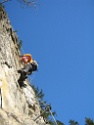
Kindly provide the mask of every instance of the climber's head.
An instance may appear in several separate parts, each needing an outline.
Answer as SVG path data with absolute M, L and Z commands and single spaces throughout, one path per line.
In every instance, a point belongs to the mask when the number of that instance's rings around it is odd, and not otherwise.
M 21 56 L 21 59 L 26 65 L 29 61 L 30 62 L 33 60 L 31 55 L 29 54 L 25 54 Z

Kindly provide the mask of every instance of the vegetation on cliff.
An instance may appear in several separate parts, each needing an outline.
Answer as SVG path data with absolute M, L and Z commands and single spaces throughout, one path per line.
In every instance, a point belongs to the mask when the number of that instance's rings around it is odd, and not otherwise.
M 31 86 L 34 90 L 37 98 L 38 98 L 42 112 L 43 111 L 45 110 L 45 105 L 47 105 L 47 101 L 44 101 L 45 95 L 42 89 L 40 91 L 39 88 L 34 86 L 35 85 L 31 85 Z M 45 112 L 42 116 L 47 120 L 50 125 L 55 125 L 55 123 L 51 116 L 52 115 L 48 112 Z M 94 125 L 94 120 L 86 117 L 85 120 L 85 124 L 83 125 Z M 69 119 L 69 125 L 80 125 L 79 122 L 71 119 L 70 121 Z M 58 120 L 56 120 L 57 124 L 60 125 L 65 125 L 62 121 Z M 55 117 L 56 113 L 55 110 L 54 112 L 52 112 Z
M 45 105 L 47 105 L 47 101 L 44 101 L 44 97 L 45 93 L 44 95 L 42 88 L 40 91 L 38 87 L 32 86 L 31 86 L 34 90 L 37 98 L 39 102 L 41 108 L 41 112 L 43 112 L 45 109 Z M 55 125 L 54 121 L 51 116 L 50 112 L 44 112 L 42 115 L 43 118 L 47 120 L 49 124 L 54 125 Z M 85 125 L 94 125 L 94 121 L 93 120 L 89 118 L 85 118 Z M 69 121 L 69 125 L 79 125 L 79 123 L 77 121 L 71 120 Z M 26 1 L 22 0 L 18 0 L 19 3 L 20 1 L 21 5 L 23 3 L 27 5 L 28 5 L 30 4 Z M 21 49 L 22 43 L 22 41 L 20 40 L 18 40 L 18 45 L 19 49 Z M 64 123 L 60 122 L 62 121 L 56 120 L 58 125 L 64 125 Z M 56 112 L 52 112 L 53 115 L 56 115 Z M 3 0 L 5 1 L 1 1 L 4 2 L 8 2 L 8 0 Z M 31 3 L 33 2 L 32 0 Z M 1 11 L 1 7 L 0 9 Z
M 37 5 L 38 0 L 15 0 L 18 2 L 21 4 L 22 4 L 29 7 L 33 6 L 36 7 Z M 2 0 L 0 3 L 3 4 L 6 2 L 14 1 L 12 0 Z

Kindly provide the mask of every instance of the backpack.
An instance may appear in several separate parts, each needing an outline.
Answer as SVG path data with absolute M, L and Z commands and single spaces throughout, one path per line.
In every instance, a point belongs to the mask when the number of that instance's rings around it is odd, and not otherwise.
M 38 68 L 38 64 L 35 60 L 31 63 L 32 67 L 32 71 L 36 71 Z

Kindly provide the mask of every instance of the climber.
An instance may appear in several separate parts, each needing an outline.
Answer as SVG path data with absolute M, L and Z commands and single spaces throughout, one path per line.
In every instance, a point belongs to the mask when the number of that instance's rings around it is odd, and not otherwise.
M 18 82 L 20 85 L 21 86 L 25 84 L 23 83 L 24 81 L 28 76 L 28 75 L 32 74 L 32 72 L 37 70 L 38 66 L 38 63 L 34 60 L 33 60 L 31 55 L 29 54 L 25 54 L 20 56 L 21 60 L 24 64 L 24 68 L 20 69 L 22 70 L 17 70 L 19 71 L 17 72 L 21 74 L 19 79 Z

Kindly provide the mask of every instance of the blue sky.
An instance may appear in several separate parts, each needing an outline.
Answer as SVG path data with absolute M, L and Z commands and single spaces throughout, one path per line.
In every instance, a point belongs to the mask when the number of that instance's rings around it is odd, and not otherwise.
M 56 119 L 58 119 L 66 125 L 68 125 L 68 121 L 71 119 L 78 121 L 80 125 L 84 125 L 85 121 L 85 117 L 90 117 L 88 118 L 94 119 L 94 0 L 48 0 L 42 1 L 44 0 L 39 0 L 39 4 L 37 8 L 28 8 L 21 5 L 15 1 L 4 4 L 9 17 L 11 23 L 14 29 L 17 30 L 17 34 L 23 42 L 23 53 L 31 53 L 34 59 L 36 59 L 39 63 L 39 67 L 38 72 L 34 73 L 31 77 L 32 82 L 41 89 L 42 89 L 45 94 L 45 100 L 47 100 L 48 104 L 51 103 L 52 107 L 52 111 L 56 111 L 57 115 Z

